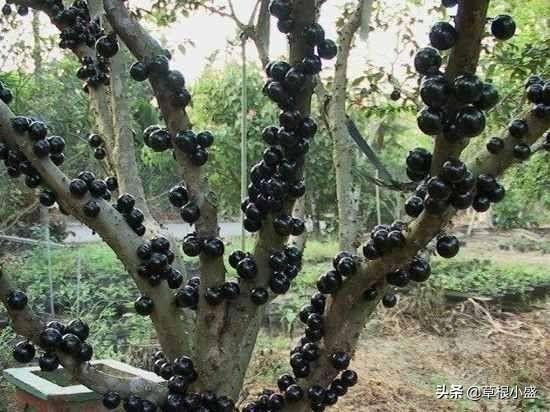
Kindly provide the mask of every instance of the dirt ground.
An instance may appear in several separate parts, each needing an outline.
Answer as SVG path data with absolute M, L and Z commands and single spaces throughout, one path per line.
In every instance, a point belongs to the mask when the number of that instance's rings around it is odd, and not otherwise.
M 378 412 L 426 411 L 550 411 L 550 302 L 540 304 L 531 313 L 511 314 L 488 311 L 473 302 L 467 302 L 451 310 L 446 311 L 439 323 L 444 333 L 427 330 L 404 312 L 397 312 L 381 314 L 368 324 L 361 343 L 351 366 L 359 374 L 359 383 L 329 411 L 354 412 L 363 411 Z M 523 387 L 532 385 L 537 388 L 537 400 L 525 399 L 521 396 L 516 399 L 500 400 L 495 397 L 473 401 L 467 399 L 466 392 L 469 386 L 489 387 L 502 385 Z M 437 385 L 446 385 L 448 390 L 453 385 L 462 385 L 464 392 L 463 399 L 437 399 L 436 392 Z M 266 379 L 265 382 L 256 382 L 249 389 L 251 393 L 257 393 L 263 385 L 274 385 Z M 279 357 L 285 354 L 273 353 L 267 356 Z

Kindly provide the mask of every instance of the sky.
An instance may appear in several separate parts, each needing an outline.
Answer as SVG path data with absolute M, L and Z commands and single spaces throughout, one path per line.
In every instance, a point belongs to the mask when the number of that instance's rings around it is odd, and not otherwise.
M 147 26 L 158 40 L 173 53 L 172 68 L 180 70 L 190 83 L 210 64 L 207 58 L 218 51 L 214 66 L 220 67 L 229 62 L 241 62 L 240 47 L 228 47 L 228 40 L 235 40 L 237 35 L 236 23 L 228 18 L 215 15 L 203 10 L 197 10 L 189 17 L 182 17 L 175 23 L 168 27 L 158 28 L 149 23 Z M 396 41 L 396 32 L 402 28 L 395 26 L 383 31 L 379 29 L 371 32 L 367 43 L 357 40 L 349 61 L 349 77 L 358 76 L 368 64 L 387 69 L 396 59 L 393 51 Z M 342 12 L 343 5 L 351 0 L 330 0 L 323 5 L 320 19 L 328 38 L 336 39 L 336 21 Z M 441 0 L 427 0 L 422 7 L 413 7 L 417 23 L 411 28 L 414 37 L 420 45 L 428 44 L 427 33 L 435 18 L 426 14 L 427 6 L 437 3 Z M 18 31 L 0 32 L 0 49 L 5 49 L 15 41 L 22 41 L 32 44 L 30 21 L 31 15 L 18 18 L 22 24 Z M 274 20 L 272 23 L 270 57 L 274 59 L 284 57 L 287 51 L 287 41 L 285 36 L 277 31 Z M 236 13 L 242 22 L 247 22 L 252 9 L 256 0 L 233 0 Z M 45 35 L 58 33 L 47 17 L 42 15 L 41 35 Z M 406 2 L 402 0 L 380 0 L 385 10 L 396 10 Z M 250 41 L 247 46 L 248 61 L 255 63 L 259 62 L 254 44 Z M 18 59 L 9 60 L 0 63 L 0 70 L 11 69 Z M 131 7 L 146 7 L 150 2 L 146 0 L 130 0 Z M 324 64 L 323 76 L 332 73 L 334 61 Z M 59 49 L 55 48 L 52 52 L 44 56 L 45 60 L 59 58 Z M 412 59 L 408 54 L 397 58 L 398 63 L 405 63 Z M 226 4 L 226 0 L 215 0 L 222 4 Z M 177 45 L 184 45 L 183 50 Z
M 216 66 L 222 66 L 227 62 L 240 62 L 240 48 L 234 48 L 228 51 L 227 40 L 236 40 L 237 30 L 236 25 L 231 19 L 214 15 L 200 10 L 193 13 L 192 17 L 185 18 L 168 28 L 155 29 L 156 38 L 161 40 L 164 45 L 173 50 L 175 44 L 181 43 L 183 39 L 191 40 L 195 47 L 185 45 L 185 54 L 175 51 L 173 60 L 175 68 L 181 70 L 189 81 L 197 78 L 208 63 L 208 57 L 218 50 L 222 51 L 218 54 Z M 377 30 L 371 33 L 367 44 L 358 40 L 350 58 L 350 71 L 352 75 L 357 74 L 363 70 L 367 61 L 371 64 L 378 66 L 387 67 L 395 60 L 395 56 L 392 52 L 396 39 L 397 27 L 391 27 L 386 31 Z M 348 2 L 344 0 L 330 0 L 323 5 L 320 18 L 320 22 L 326 31 L 327 37 L 336 40 L 337 35 L 335 22 L 341 14 L 343 5 Z M 420 44 L 427 44 L 427 34 L 429 27 L 433 22 L 433 17 L 427 18 L 426 7 L 415 7 L 415 11 L 419 20 L 424 20 L 413 27 L 414 36 Z M 272 25 L 270 54 L 272 59 L 284 56 L 287 51 L 287 43 L 286 36 L 278 32 L 273 21 Z M 235 12 L 241 21 L 247 22 L 256 0 L 234 0 Z M 259 62 L 254 44 L 250 40 L 247 47 L 247 56 L 249 61 Z M 403 0 L 383 0 L 384 7 L 394 8 L 403 3 Z M 325 67 L 325 72 L 331 72 L 333 62 Z M 424 4 L 433 4 L 439 0 L 428 0 Z M 402 56 L 400 60 L 410 59 L 410 56 Z M 224 4 L 226 0 L 220 0 L 220 4 Z

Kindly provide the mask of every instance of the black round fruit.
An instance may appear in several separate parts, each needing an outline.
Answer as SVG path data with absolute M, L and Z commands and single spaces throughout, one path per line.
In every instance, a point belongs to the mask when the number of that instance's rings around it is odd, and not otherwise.
M 49 372 L 56 370 L 59 366 L 60 364 L 59 359 L 55 353 L 45 353 L 41 356 L 40 356 L 38 360 L 39 366 L 42 371 Z
M 528 134 L 529 130 L 528 125 L 526 121 L 522 119 L 514 119 L 510 124 L 508 128 L 508 130 L 511 136 L 515 138 L 520 139 L 525 138 Z
M 512 17 L 508 15 L 497 15 L 493 20 L 491 24 L 491 31 L 493 35 L 499 40 L 507 40 L 511 38 L 515 33 L 516 25 Z
M 146 80 L 149 74 L 149 71 L 147 65 L 140 61 L 133 63 L 130 68 L 130 75 L 132 79 L 136 81 L 141 82 Z
M 92 148 L 96 148 L 101 146 L 102 144 L 103 146 L 103 140 L 101 136 L 97 134 L 90 134 L 88 137 L 88 143 Z
M 458 239 L 454 236 L 450 235 L 444 235 L 437 238 L 436 250 L 440 256 L 446 258 L 450 258 L 455 257 L 459 250 L 459 243 Z
M 60 331 L 56 329 L 52 328 L 46 328 L 40 333 L 39 338 L 40 346 L 46 350 L 54 350 L 59 347 L 62 341 L 62 335 Z
M 457 115 L 456 120 L 456 129 L 459 135 L 463 137 L 473 137 L 477 136 L 485 129 L 486 121 L 485 116 L 482 111 L 474 107 L 467 106 L 460 110 Z
M 417 72 L 423 75 L 427 75 L 436 73 L 439 69 L 442 63 L 442 57 L 436 49 L 430 47 L 420 48 L 416 54 L 414 60 L 414 65 Z
M 16 344 L 12 352 L 14 359 L 18 362 L 23 363 L 27 363 L 32 361 L 36 353 L 35 348 L 30 342 L 25 340 L 26 341 L 21 341 Z
M 343 371 L 340 376 L 341 383 L 347 388 L 351 387 L 357 384 L 358 380 L 358 377 L 356 372 L 348 369 L 348 370 Z
M 145 316 L 149 315 L 153 312 L 154 308 L 154 303 L 152 299 L 150 297 L 146 296 L 140 296 L 134 303 L 134 307 L 136 311 L 139 315 Z
M 102 404 L 108 409 L 113 409 L 117 408 L 120 404 L 121 402 L 121 398 L 119 394 L 117 392 L 109 391 L 103 395 Z
M 333 40 L 327 39 L 326 39 L 320 43 L 317 48 L 317 51 L 319 55 L 322 59 L 326 59 L 329 60 L 335 57 L 337 54 L 338 49 L 336 44 Z
M 504 147 L 504 142 L 501 138 L 497 137 L 493 137 L 488 141 L 486 146 L 488 151 L 492 154 L 497 154 L 501 152 Z
M 207 256 L 211 258 L 214 258 L 223 256 L 224 250 L 224 244 L 222 240 L 217 238 L 206 240 L 202 248 L 202 252 Z
M 97 201 L 93 200 L 89 200 L 83 207 L 83 210 L 84 214 L 88 217 L 94 218 L 98 216 L 101 210 L 99 205 Z
M 98 54 L 103 57 L 108 58 L 113 57 L 117 53 L 119 49 L 118 42 L 115 35 L 106 35 L 97 39 L 95 46 Z
M 390 292 L 389 292 L 385 294 L 382 299 L 382 303 L 384 307 L 389 308 L 394 307 L 397 303 L 397 297 L 394 293 Z
M 72 333 L 67 333 L 62 336 L 61 350 L 66 353 L 73 355 L 75 355 L 79 352 L 82 342 L 80 338 L 76 335 Z
M 441 50 L 447 50 L 453 47 L 456 43 L 458 38 L 458 34 L 455 28 L 450 23 L 446 22 L 437 22 L 431 29 L 429 35 L 431 45 L 435 48 Z
M 422 100 L 427 106 L 435 108 L 440 108 L 447 103 L 451 93 L 451 89 L 447 80 L 443 75 L 436 75 L 427 77 L 421 84 L 420 93 Z
M 285 399 L 289 402 L 296 402 L 302 399 L 304 395 L 304 391 L 303 390 L 299 385 L 295 384 L 292 384 L 286 389 L 285 394 Z
M 530 157 L 531 153 L 531 150 L 529 145 L 524 143 L 520 143 L 513 146 L 513 153 L 514 157 L 520 160 L 526 160 Z
M 250 292 L 250 296 L 253 303 L 257 305 L 261 305 L 266 304 L 269 298 L 269 294 L 268 291 L 264 288 L 259 287 L 257 288 L 253 288 Z
M 443 127 L 441 114 L 437 109 L 426 107 L 420 111 L 417 116 L 417 123 L 420 130 L 424 133 L 428 135 L 435 135 L 441 132 Z
M 256 276 L 258 272 L 258 268 L 254 260 L 250 257 L 247 257 L 239 261 L 236 268 L 239 276 L 244 279 L 252 279 Z
M 240 294 L 240 288 L 238 283 L 234 282 L 225 282 L 222 286 L 221 288 L 223 297 L 228 300 L 233 300 L 237 298 Z
M 479 100 L 481 96 L 483 87 L 483 83 L 476 75 L 470 74 L 466 74 L 456 77 L 453 84 L 454 88 L 454 94 L 457 100 L 462 103 L 473 103 Z
M 195 223 L 200 217 L 200 210 L 198 206 L 194 203 L 193 202 L 189 202 L 182 207 L 181 207 L 180 211 L 180 215 L 183 220 L 188 223 L 191 224 Z
M 349 355 L 346 352 L 340 351 L 332 353 L 329 357 L 329 360 L 331 364 L 334 368 L 338 370 L 342 370 L 347 369 L 350 363 L 351 359 Z
M 320 24 L 316 23 L 312 23 L 311 25 L 307 26 L 304 30 L 303 35 L 306 42 L 311 46 L 317 46 L 321 44 L 325 38 L 325 34 L 324 30 Z
M 420 197 L 415 195 L 411 197 L 405 202 L 405 211 L 408 215 L 412 217 L 416 217 L 420 215 L 424 209 L 424 200 Z
M 494 86 L 490 83 L 483 83 L 481 91 L 481 95 L 479 99 L 475 103 L 476 107 L 482 110 L 488 110 L 492 108 L 497 104 L 499 100 L 499 96 L 498 92 Z
M 23 291 L 16 289 L 9 291 L 7 296 L 6 301 L 8 307 L 13 310 L 21 310 L 25 308 L 28 302 L 28 299 L 26 295 Z

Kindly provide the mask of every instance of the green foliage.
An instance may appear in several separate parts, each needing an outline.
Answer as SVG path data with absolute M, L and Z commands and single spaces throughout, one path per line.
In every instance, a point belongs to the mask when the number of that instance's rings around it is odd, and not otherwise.
M 72 248 L 52 249 L 52 275 L 57 316 L 63 319 L 81 318 L 91 324 L 91 340 L 97 357 L 113 357 L 118 358 L 126 352 L 128 344 L 144 342 L 150 340 L 154 332 L 150 326 L 150 321 L 133 313 L 122 314 L 125 310 L 121 307 L 130 304 L 139 294 L 129 276 L 111 249 L 102 244 L 92 244 Z M 31 305 L 39 313 L 49 313 L 49 288 L 46 250 L 42 248 L 34 248 L 25 255 L 20 257 L 6 268 L 6 272 L 11 274 L 14 282 L 27 293 Z M 80 289 L 77 288 L 77 274 L 79 266 L 81 274 Z
M 505 292 L 524 292 L 531 286 L 550 282 L 550 275 L 543 265 L 520 263 L 511 263 L 493 262 L 489 260 L 480 260 L 476 259 L 466 260 L 460 258 L 449 260 L 439 259 L 432 261 L 432 276 L 429 282 L 436 287 L 463 292 L 470 292 L 493 295 Z
M 209 161 L 208 166 L 210 173 L 209 180 L 213 189 L 218 195 L 221 207 L 227 214 L 235 215 L 239 209 L 240 201 L 240 152 L 241 130 L 241 90 L 242 86 L 241 67 L 235 64 L 230 64 L 222 70 L 212 69 L 207 69 L 195 83 L 192 88 L 193 98 L 193 107 L 190 113 L 191 118 L 199 129 L 210 129 L 216 137 L 215 143 L 209 150 Z M 247 89 L 248 101 L 247 123 L 248 161 L 249 166 L 259 159 L 264 146 L 261 136 L 261 129 L 276 122 L 276 111 L 271 103 L 262 94 L 263 79 L 257 68 L 251 65 L 248 69 Z
M 492 39 L 488 39 L 487 53 L 481 54 L 480 69 L 483 76 L 494 83 L 501 95 L 501 103 L 489 113 L 488 126 L 484 138 L 474 139 L 467 151 L 467 157 L 471 157 L 481 150 L 485 150 L 485 146 L 488 136 L 499 135 L 508 123 L 528 108 L 524 96 L 524 84 L 528 76 L 535 74 L 550 76 L 550 63 L 547 57 L 550 53 L 550 29 L 547 18 L 542 17 L 550 15 L 550 3 L 545 0 L 531 0 L 527 1 L 510 0 L 490 3 L 490 15 L 505 13 L 513 16 L 518 28 L 516 35 L 508 42 L 496 42 Z M 534 155 L 530 160 L 509 170 L 503 179 L 508 193 L 504 201 L 493 207 L 495 224 L 504 227 L 513 227 L 540 224 L 548 219 L 547 211 L 550 205 L 550 197 L 545 189 L 550 183 L 550 170 L 549 153 L 543 152 Z M 525 207 L 525 199 L 529 199 L 529 208 Z

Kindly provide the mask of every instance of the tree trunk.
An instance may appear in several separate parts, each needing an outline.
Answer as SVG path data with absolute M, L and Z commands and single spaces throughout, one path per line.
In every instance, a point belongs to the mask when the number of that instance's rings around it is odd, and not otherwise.
M 358 207 L 358 193 L 354 192 L 359 189 L 354 185 L 352 172 L 355 149 L 348 135 L 346 124 L 347 73 L 348 61 L 353 39 L 360 25 L 369 23 L 362 21 L 364 7 L 372 7 L 372 0 L 358 2 L 355 10 L 340 32 L 339 39 L 339 50 L 335 66 L 332 94 L 328 115 L 328 120 L 334 141 L 333 152 L 333 158 L 335 170 L 338 211 L 338 236 L 340 250 L 354 251 L 358 246 L 357 241 L 359 236 Z
M 299 218 L 305 221 L 306 219 L 306 202 L 305 196 L 303 196 L 296 200 L 293 210 L 292 215 L 297 218 Z M 291 236 L 289 240 L 289 244 L 293 244 L 301 250 L 304 250 L 307 238 L 307 229 L 304 233 L 299 236 Z

